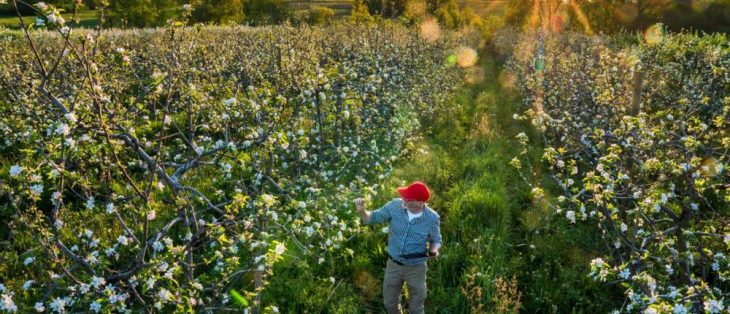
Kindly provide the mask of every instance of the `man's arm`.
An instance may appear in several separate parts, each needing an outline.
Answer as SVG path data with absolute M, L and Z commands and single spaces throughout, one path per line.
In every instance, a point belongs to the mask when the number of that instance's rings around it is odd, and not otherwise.
M 364 200 L 361 198 L 357 198 L 356 200 L 355 198 L 356 209 L 358 213 L 361 217 L 362 219 L 365 224 L 369 224 L 370 222 L 371 214 L 369 211 L 365 210 Z
M 365 207 L 364 200 L 360 198 L 355 200 L 356 209 L 365 224 L 374 224 L 381 223 L 386 221 L 390 221 L 391 217 L 390 207 L 392 207 L 395 203 L 392 201 L 387 204 L 379 209 L 372 212 L 366 210 Z
M 432 256 L 439 256 L 439 251 L 442 245 L 442 237 L 440 231 L 440 217 L 432 227 L 430 231 L 430 241 L 429 250 Z

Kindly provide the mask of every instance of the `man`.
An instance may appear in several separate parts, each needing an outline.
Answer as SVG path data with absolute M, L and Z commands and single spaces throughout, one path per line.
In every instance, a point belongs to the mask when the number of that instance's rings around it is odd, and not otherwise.
M 401 187 L 397 189 L 401 197 L 394 199 L 378 210 L 372 212 L 366 211 L 363 199 L 359 198 L 355 200 L 356 208 L 366 225 L 389 222 L 388 253 L 383 286 L 384 305 L 388 313 L 401 313 L 400 305 L 403 282 L 407 283 L 410 296 L 409 301 L 410 313 L 423 313 L 427 290 L 426 282 L 427 260 L 439 255 L 442 238 L 440 232 L 440 216 L 426 205 L 431 193 L 423 182 L 414 182 L 406 187 Z

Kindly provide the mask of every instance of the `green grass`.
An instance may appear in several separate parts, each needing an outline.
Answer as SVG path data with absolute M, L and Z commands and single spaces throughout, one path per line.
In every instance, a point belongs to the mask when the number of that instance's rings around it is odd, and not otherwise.
M 512 139 L 519 129 L 515 129 L 511 119 L 512 110 L 518 110 L 519 100 L 512 94 L 502 92 L 495 75 L 499 69 L 489 56 L 483 56 L 482 66 L 486 69 L 486 79 L 483 83 L 461 90 L 453 99 L 454 114 L 440 120 L 428 122 L 432 127 L 423 144 L 436 155 L 429 159 L 416 158 L 407 166 L 395 174 L 406 181 L 419 179 L 429 183 L 435 194 L 431 206 L 441 213 L 444 242 L 443 254 L 440 259 L 431 263 L 429 276 L 430 294 L 429 299 L 430 309 L 439 312 L 468 312 L 482 305 L 488 310 L 495 291 L 494 281 L 499 277 L 508 277 L 513 273 L 520 259 L 512 257 L 514 243 L 512 236 L 514 214 L 528 200 L 525 193 L 516 188 L 518 176 L 507 164 L 517 150 Z M 472 286 L 467 283 L 467 276 L 481 273 Z M 474 291 L 481 290 L 481 297 L 475 294 L 465 295 L 463 289 Z
M 77 27 L 92 28 L 97 26 L 99 18 L 100 12 L 99 10 L 88 10 L 77 13 L 78 23 L 72 20 L 72 14 L 68 13 L 62 14 L 67 23 L 71 27 Z M 20 23 L 18 17 L 14 15 L 0 15 L 0 27 L 4 27 L 14 29 L 20 29 Z M 23 22 L 27 25 L 35 25 L 36 16 L 23 16 Z

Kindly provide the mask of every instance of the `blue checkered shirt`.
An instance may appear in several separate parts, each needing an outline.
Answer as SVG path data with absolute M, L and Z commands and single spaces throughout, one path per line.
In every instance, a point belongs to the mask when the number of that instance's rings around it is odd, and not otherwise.
M 387 248 L 388 252 L 393 259 L 407 265 L 414 265 L 425 264 L 428 257 L 404 259 L 402 255 L 425 252 L 427 249 L 427 242 L 431 243 L 432 245 L 436 243 L 441 244 L 442 238 L 440 231 L 440 216 L 434 211 L 426 205 L 422 215 L 409 221 L 407 209 L 403 208 L 401 198 L 395 198 L 379 209 L 372 212 L 370 218 L 370 224 L 377 224 L 386 222 L 390 222 L 389 231 L 388 244 Z

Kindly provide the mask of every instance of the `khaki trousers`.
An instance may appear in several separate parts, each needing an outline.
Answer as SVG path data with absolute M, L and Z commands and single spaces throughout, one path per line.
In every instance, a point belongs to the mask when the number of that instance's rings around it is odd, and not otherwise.
M 427 294 L 426 277 L 427 265 L 399 265 L 388 258 L 387 260 L 383 285 L 383 289 L 384 303 L 386 311 L 391 314 L 395 313 L 402 314 L 400 305 L 402 293 L 403 283 L 407 283 L 409 295 L 409 309 L 411 314 L 420 313 L 424 313 L 424 304 Z

